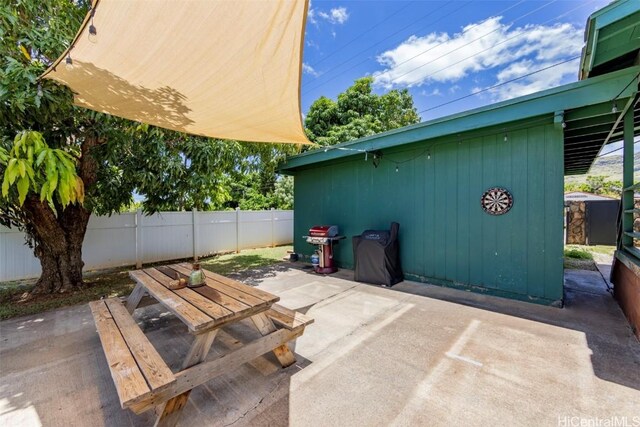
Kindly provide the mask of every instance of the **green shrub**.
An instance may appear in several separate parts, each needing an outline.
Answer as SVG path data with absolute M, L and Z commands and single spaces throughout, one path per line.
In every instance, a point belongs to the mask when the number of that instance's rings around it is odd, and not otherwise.
M 589 252 L 584 250 L 574 249 L 565 249 L 564 252 L 564 257 L 569 258 L 587 260 L 591 260 L 593 259 L 593 255 Z

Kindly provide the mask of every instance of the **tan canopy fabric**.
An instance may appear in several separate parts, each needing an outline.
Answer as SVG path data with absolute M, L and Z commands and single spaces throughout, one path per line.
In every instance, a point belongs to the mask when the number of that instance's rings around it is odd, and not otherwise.
M 43 76 L 69 86 L 76 94 L 75 103 L 80 106 L 122 117 L 192 134 L 247 141 L 298 143 L 308 143 L 301 123 L 300 92 L 303 38 L 308 0 L 193 0 L 99 0 L 93 6 L 93 17 L 89 14 L 72 45 Z M 90 25 L 95 27 L 95 36 L 90 34 Z

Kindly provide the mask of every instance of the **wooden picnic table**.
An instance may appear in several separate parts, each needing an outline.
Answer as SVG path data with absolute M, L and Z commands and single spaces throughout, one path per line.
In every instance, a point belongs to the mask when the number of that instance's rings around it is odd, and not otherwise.
M 280 297 L 203 269 L 207 285 L 197 288 L 169 289 L 169 283 L 179 277 L 187 277 L 191 270 L 190 264 L 184 263 L 132 271 L 129 276 L 137 282 L 135 288 L 124 303 L 115 297 L 90 303 L 98 331 L 122 407 L 140 413 L 155 407 L 157 417 L 155 426 L 174 426 L 193 388 L 273 350 L 282 367 L 287 367 L 295 362 L 295 357 L 286 343 L 303 334 L 305 326 L 314 321 L 309 317 L 275 304 Z M 149 295 L 180 319 L 194 337 L 193 343 L 186 353 L 180 371 L 173 373 L 137 325 L 132 315 L 145 295 Z M 250 318 L 262 337 L 214 360 L 205 361 L 217 333 L 222 326 Z

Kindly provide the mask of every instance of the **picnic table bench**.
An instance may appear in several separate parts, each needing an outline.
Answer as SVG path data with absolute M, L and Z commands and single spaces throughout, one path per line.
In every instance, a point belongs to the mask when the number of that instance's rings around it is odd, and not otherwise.
M 192 389 L 197 386 L 234 369 L 266 353 L 272 351 L 283 367 L 291 366 L 296 360 L 287 343 L 303 334 L 305 327 L 314 321 L 310 317 L 278 305 L 279 297 L 220 275 L 204 270 L 207 285 L 197 288 L 169 289 L 169 283 L 178 277 L 187 277 L 190 271 L 190 264 L 183 263 L 129 272 L 137 285 L 125 302 L 115 297 L 92 302 L 90 306 L 122 408 L 139 413 L 155 408 L 157 416 L 155 426 L 171 426 L 175 425 Z M 139 327 L 132 315 L 146 293 L 174 314 L 186 325 L 194 340 L 178 372 L 172 371 Z M 205 361 L 217 333 L 221 327 L 250 317 L 262 337 L 213 360 Z

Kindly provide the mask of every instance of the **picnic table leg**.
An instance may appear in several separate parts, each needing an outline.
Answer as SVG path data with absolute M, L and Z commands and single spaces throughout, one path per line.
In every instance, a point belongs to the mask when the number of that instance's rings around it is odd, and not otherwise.
M 127 299 L 126 302 L 126 308 L 130 314 L 134 314 L 133 313 L 139 304 L 145 293 L 145 288 L 139 283 L 137 283 L 134 289 Z
M 217 329 L 202 334 L 196 335 L 193 343 L 182 366 L 182 370 L 186 369 L 203 361 L 208 354 L 218 331 Z
M 156 427 L 171 427 L 175 426 L 179 418 L 182 409 L 186 406 L 191 390 L 174 397 L 156 408 L 156 413 L 158 416 L 154 425 Z M 200 363 L 206 359 L 218 330 L 214 330 L 196 336 L 194 341 L 182 365 L 183 370 Z
M 252 316 L 251 319 L 261 335 L 265 336 L 276 331 L 277 329 L 272 320 L 267 317 L 265 313 L 259 313 L 259 314 Z M 274 349 L 273 352 L 276 357 L 284 369 L 296 362 L 295 357 L 285 342 L 284 344 Z

